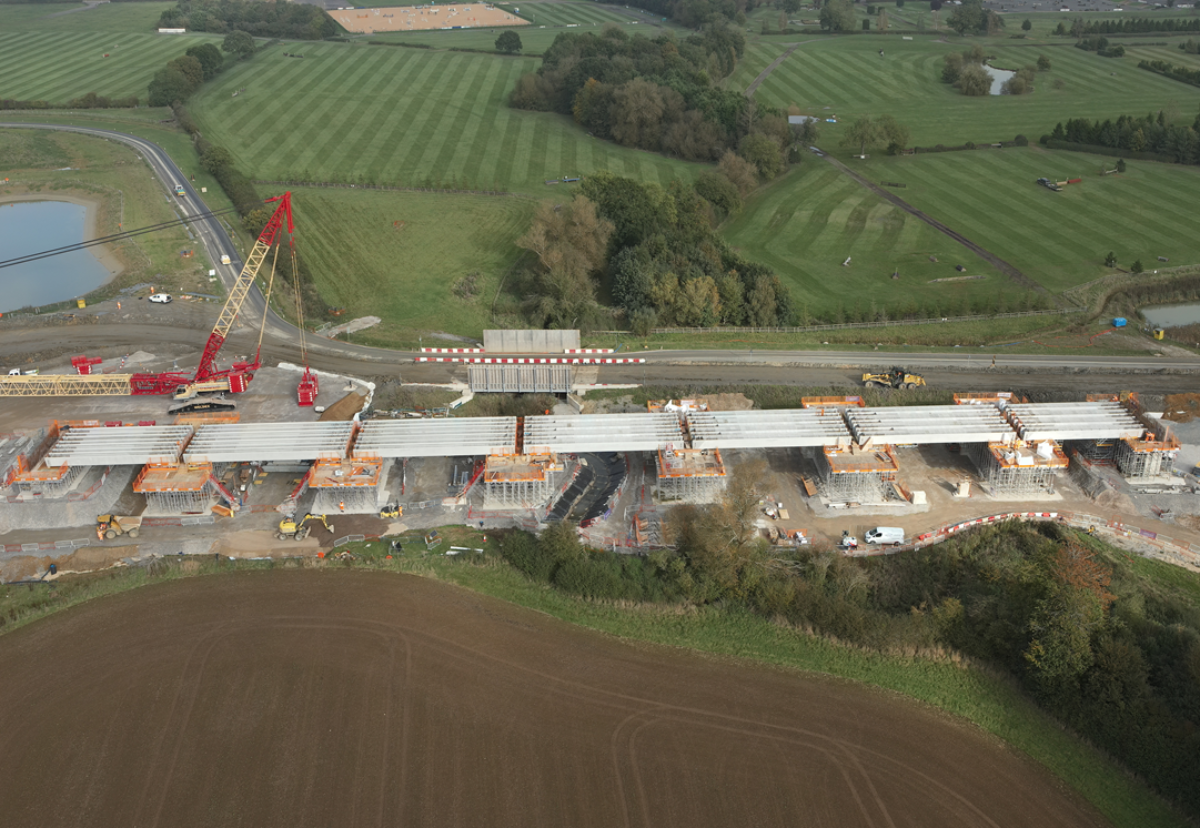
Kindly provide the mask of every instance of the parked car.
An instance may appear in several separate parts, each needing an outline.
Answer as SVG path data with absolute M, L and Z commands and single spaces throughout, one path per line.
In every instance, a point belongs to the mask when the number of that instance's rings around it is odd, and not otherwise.
M 165 304 L 172 302 L 172 297 L 170 294 L 160 293 L 149 295 L 149 301 L 153 303 Z

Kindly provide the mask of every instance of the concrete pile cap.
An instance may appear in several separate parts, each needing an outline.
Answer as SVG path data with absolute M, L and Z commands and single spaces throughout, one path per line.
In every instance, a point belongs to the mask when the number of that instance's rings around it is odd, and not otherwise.
M 354 454 L 356 458 L 380 457 L 384 458 L 473 456 L 491 454 L 516 454 L 516 417 L 454 418 L 387 420 L 370 420 L 364 425 L 355 445 Z
M 789 409 L 783 410 L 712 412 L 688 412 L 687 417 L 693 447 L 699 449 L 719 448 L 808 447 L 831 445 L 849 441 L 850 433 L 839 411 L 824 411 L 820 409 Z
M 1146 428 L 1119 402 L 1098 402 L 1022 404 L 1011 405 L 1007 408 L 1012 422 L 1022 439 L 1030 441 L 1055 440 L 1093 440 L 1135 438 L 1141 437 Z
M 960 406 L 935 405 L 876 408 L 846 408 L 845 415 L 856 440 L 860 443 L 872 438 L 876 443 L 901 444 L 923 444 L 1011 442 L 1015 436 L 1011 426 L 997 407 L 986 405 L 972 405 Z
M 47 466 L 84 466 L 139 465 L 149 463 L 177 463 L 184 445 L 193 432 L 193 427 L 186 425 L 136 426 L 77 428 L 66 429 L 46 455 L 45 462 Z
M 526 417 L 524 423 L 524 453 L 557 453 L 655 451 L 670 446 L 684 448 L 684 434 L 677 415 L 668 413 L 630 414 Z
M 340 459 L 346 456 L 353 429 L 353 422 L 335 422 L 224 424 L 204 425 L 199 427 L 185 454 L 187 462 L 303 462 L 321 459 Z

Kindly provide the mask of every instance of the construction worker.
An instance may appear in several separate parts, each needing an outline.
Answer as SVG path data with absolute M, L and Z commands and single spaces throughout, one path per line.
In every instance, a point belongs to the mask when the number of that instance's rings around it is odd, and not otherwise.
M 339 509 L 343 514 L 345 510 L 345 505 L 343 500 L 343 502 L 339 502 Z

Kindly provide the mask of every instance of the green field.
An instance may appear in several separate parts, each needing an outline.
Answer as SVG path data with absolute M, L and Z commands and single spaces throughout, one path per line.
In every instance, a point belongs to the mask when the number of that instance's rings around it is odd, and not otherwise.
M 966 303 L 1002 293 L 1010 303 L 1026 292 L 968 250 L 870 191 L 815 156 L 804 159 L 801 165 L 754 195 L 743 212 L 726 226 L 723 236 L 746 256 L 771 266 L 791 288 L 794 304 L 815 316 L 827 319 L 840 308 L 846 312 L 892 307 L 916 311 L 927 317 L 958 315 Z M 932 279 L 957 277 L 963 275 L 984 275 L 982 280 L 930 283 Z M 969 268 L 965 274 L 953 270 L 958 263 Z M 890 275 L 898 269 L 901 279 L 893 280 Z M 841 265 L 850 256 L 850 267 Z M 939 263 L 928 260 L 935 254 Z
M 527 19 L 535 25 L 556 26 L 588 25 L 595 24 L 602 25 L 609 22 L 634 26 L 643 25 L 630 22 L 640 20 L 641 16 L 635 11 L 626 12 L 622 9 L 586 2 L 520 2 L 499 4 L 498 7 Z M 519 13 L 513 9 L 520 9 Z
M 382 317 L 385 323 L 369 332 L 370 341 L 392 344 L 415 344 L 418 331 L 438 330 L 480 337 L 489 324 L 491 304 L 502 278 L 519 254 L 513 241 L 526 230 L 535 203 L 528 198 L 334 189 L 294 188 L 294 203 L 298 250 L 306 260 L 327 305 L 346 307 L 347 317 L 372 314 Z M 481 273 L 473 299 L 462 299 L 451 290 L 457 280 L 474 271 Z
M 953 39 L 948 43 L 937 42 L 933 35 L 918 35 L 910 42 L 891 36 L 827 37 L 800 46 L 758 88 L 756 99 L 776 107 L 799 106 L 804 113 L 839 118 L 840 125 L 822 124 L 821 147 L 836 148 L 846 123 L 857 116 L 891 114 L 911 129 L 913 144 L 926 146 L 1010 140 L 1020 132 L 1035 140 L 1052 129 L 1056 122 L 1077 116 L 1103 120 L 1123 114 L 1143 114 L 1151 108 L 1177 109 L 1189 122 L 1200 106 L 1200 89 L 1136 68 L 1135 52 L 1121 59 L 1109 59 L 1062 44 L 1051 47 L 1016 45 L 1022 42 L 1006 39 Z M 1015 69 L 1034 62 L 1043 52 L 1052 60 L 1053 70 L 1038 74 L 1036 90 L 1030 95 L 967 97 L 939 80 L 943 56 L 950 51 L 960 51 L 977 42 L 996 56 L 996 66 Z M 787 49 L 787 43 L 771 41 L 750 46 L 745 62 L 728 82 L 731 88 L 744 89 L 763 68 Z M 1155 51 L 1186 56 L 1174 47 Z M 1145 40 L 1164 40 L 1156 35 Z
M 426 181 L 466 189 L 507 189 L 557 197 L 563 190 L 547 188 L 545 180 L 606 169 L 618 174 L 665 184 L 677 178 L 691 179 L 703 167 L 593 139 L 565 116 L 510 110 L 505 99 L 519 75 L 537 67 L 537 59 L 338 44 L 307 44 L 303 61 L 285 58 L 281 48 L 272 48 L 220 75 L 194 100 L 192 108 L 209 140 L 231 150 L 243 170 L 257 178 L 419 185 Z
M 59 11 L 75 8 L 74 4 L 0 5 L 0 96 L 63 103 L 92 91 L 111 97 L 135 95 L 145 101 L 148 85 L 155 72 L 168 61 L 183 54 L 188 47 L 200 42 L 221 42 L 216 35 L 167 36 L 154 34 L 154 26 L 162 10 L 173 4 L 157 3 L 110 3 L 91 9 L 50 18 Z

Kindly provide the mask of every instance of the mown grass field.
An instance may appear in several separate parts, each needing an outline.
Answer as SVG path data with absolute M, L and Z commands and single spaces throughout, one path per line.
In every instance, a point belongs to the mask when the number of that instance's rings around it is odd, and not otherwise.
M 1200 105 L 1200 89 L 1135 68 L 1138 58 L 1134 52 L 1121 59 L 1108 59 L 1074 48 L 1061 38 L 1054 38 L 1054 45 L 1020 45 L 1025 42 L 1003 38 L 981 39 L 950 38 L 948 43 L 937 42 L 935 35 L 916 35 L 913 41 L 875 35 L 836 38 L 818 37 L 796 49 L 758 88 L 756 99 L 777 107 L 797 106 L 808 114 L 839 118 L 840 124 L 822 124 L 821 147 L 836 150 L 847 123 L 859 116 L 890 114 L 911 129 L 912 143 L 925 146 L 1009 140 L 1021 132 L 1034 140 L 1068 117 L 1115 118 L 1121 114 L 1143 114 L 1150 109 L 1165 108 L 1178 112 L 1190 122 Z M 939 79 L 944 54 L 964 50 L 977 42 L 996 56 L 995 65 L 1008 69 L 1035 63 L 1041 53 L 1052 59 L 1052 70 L 1038 74 L 1036 89 L 1030 95 L 967 97 Z M 762 39 L 748 46 L 746 58 L 727 84 L 743 91 L 760 71 L 787 49 L 788 43 Z M 1158 51 L 1184 56 L 1173 44 L 1183 39 L 1154 36 L 1145 40 L 1168 40 L 1173 46 Z
M 154 34 L 154 26 L 162 10 L 173 4 L 162 3 L 112 3 L 56 17 L 49 16 L 76 6 L 69 4 L 41 4 L 34 6 L 0 5 L 0 95 L 10 98 L 44 100 L 61 105 L 90 91 L 112 97 L 135 95 L 144 101 L 152 75 L 168 61 L 185 53 L 186 49 L 200 42 L 220 43 L 221 37 L 210 35 L 167 36 Z
M 1051 291 L 1058 292 L 1111 272 L 1102 263 L 1109 250 L 1116 253 L 1119 264 L 1126 268 L 1139 258 L 1148 271 L 1158 266 L 1157 256 L 1167 256 L 1172 267 L 1200 262 L 1200 242 L 1192 212 L 1185 207 L 1200 187 L 1200 168 L 1130 160 L 1125 174 L 1099 175 L 1105 163 L 1112 169 L 1112 159 L 1096 155 L 1045 150 L 1034 146 L 1023 149 L 981 150 L 891 158 L 873 158 L 860 167 L 872 179 L 906 183 L 908 188 L 898 191 L 904 199 L 1006 260 Z M 1042 176 L 1061 180 L 1082 176 L 1083 182 L 1055 193 L 1034 183 Z
M 992 296 L 1005 296 L 1006 310 L 1013 309 L 1026 292 L 966 248 L 879 197 L 819 158 L 810 155 L 796 168 L 751 197 L 743 212 L 724 227 L 724 237 L 750 259 L 770 265 L 791 288 L 796 309 L 828 320 L 831 314 L 850 314 L 856 318 L 873 308 L 907 309 L 928 317 L 951 316 L 966 311 L 964 306 Z M 971 275 L 984 279 L 931 283 L 933 279 Z M 955 264 L 967 267 L 965 274 L 955 270 Z M 849 267 L 842 264 L 847 257 L 852 258 Z M 909 190 L 896 190 L 904 198 Z M 890 278 L 898 270 L 900 279 Z
M 500 283 L 520 252 L 514 242 L 526 229 L 535 203 L 528 198 L 310 188 L 293 188 L 297 244 L 328 305 L 346 307 L 346 318 L 374 314 L 386 320 L 381 326 L 355 336 L 386 344 L 415 344 L 422 331 L 445 331 L 479 337 L 489 325 L 491 304 Z M 454 292 L 455 282 L 473 272 L 480 273 L 472 298 L 462 298 Z
M 622 9 L 584 1 L 586 2 L 518 2 L 498 4 L 498 7 L 529 20 L 535 25 L 558 26 L 578 26 L 601 25 L 608 23 L 629 24 L 633 27 L 641 24 L 630 22 L 641 20 L 642 16 L 634 8 L 627 12 Z M 666 25 L 662 18 L 657 18 L 662 24 Z
M 565 189 L 546 187 L 544 180 L 607 169 L 619 175 L 666 184 L 677 178 L 692 179 L 702 167 L 590 138 L 567 117 L 508 108 L 507 95 L 520 75 L 537 67 L 537 59 L 409 49 L 331 44 L 305 44 L 303 60 L 289 59 L 277 46 L 223 73 L 194 99 L 192 107 L 208 139 L 231 150 L 242 169 L 256 178 L 417 185 L 425 183 L 465 189 L 509 189 L 562 199 Z

